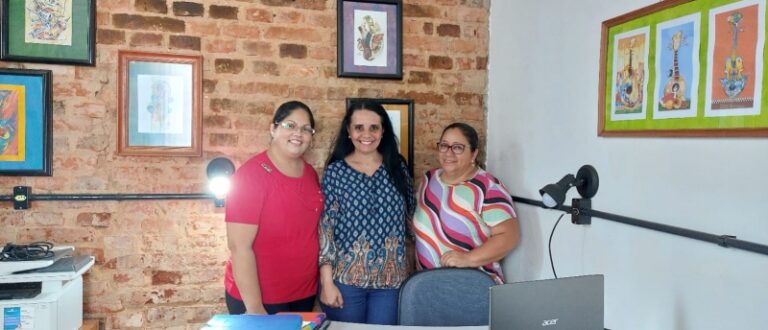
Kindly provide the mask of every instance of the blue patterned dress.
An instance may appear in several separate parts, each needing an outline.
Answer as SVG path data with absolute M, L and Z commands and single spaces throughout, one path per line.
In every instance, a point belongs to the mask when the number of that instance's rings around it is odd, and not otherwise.
M 401 164 L 401 169 L 409 180 L 408 189 L 409 204 L 402 198 L 385 167 L 380 166 L 371 177 L 352 168 L 343 159 L 332 163 L 326 168 L 322 182 L 322 190 L 325 197 L 325 211 L 320 223 L 320 265 L 329 264 L 333 267 L 333 279 L 340 283 L 361 288 L 376 289 L 387 289 L 398 288 L 407 276 L 405 253 L 406 218 L 412 215 L 413 210 L 408 210 L 407 205 L 415 205 L 415 199 L 409 175 L 405 164 Z

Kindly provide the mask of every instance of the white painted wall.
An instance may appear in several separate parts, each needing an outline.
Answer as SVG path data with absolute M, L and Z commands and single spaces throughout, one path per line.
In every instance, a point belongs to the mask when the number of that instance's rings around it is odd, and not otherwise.
M 711 233 L 735 235 L 742 239 L 768 245 L 768 138 L 601 138 L 597 136 L 597 96 L 600 31 L 602 21 L 653 3 L 648 0 L 543 0 L 539 1 L 497 0 L 491 4 L 490 68 L 488 114 L 488 168 L 508 185 L 513 195 L 538 199 L 539 188 L 577 170 L 582 164 L 593 164 L 599 172 L 601 185 L 592 205 L 595 209 Z M 597 219 L 589 226 L 573 226 L 566 215 L 555 234 L 553 250 L 558 275 L 565 276 L 600 273 L 605 275 L 605 327 L 617 329 L 768 329 L 768 256 Z M 547 253 L 547 239 L 559 212 L 518 204 L 522 233 L 522 244 L 506 258 L 505 269 L 511 281 L 552 278 Z

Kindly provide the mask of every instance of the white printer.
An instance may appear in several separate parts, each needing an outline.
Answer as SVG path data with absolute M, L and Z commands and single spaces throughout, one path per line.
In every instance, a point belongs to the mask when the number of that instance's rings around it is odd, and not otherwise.
M 82 324 L 83 296 L 83 284 L 82 275 L 94 265 L 94 258 L 90 256 L 69 256 L 74 248 L 70 247 L 58 248 L 54 249 L 56 256 L 49 259 L 30 261 L 0 261 L 0 323 L 3 329 L 34 330 L 78 330 Z M 20 271 L 31 267 L 36 269 Z

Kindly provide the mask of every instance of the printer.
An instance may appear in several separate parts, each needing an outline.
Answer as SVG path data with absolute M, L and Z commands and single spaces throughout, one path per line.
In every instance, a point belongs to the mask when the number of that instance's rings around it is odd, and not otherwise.
M 73 247 L 54 247 L 52 256 L 41 260 L 21 261 L 0 261 L 0 322 L 2 329 L 37 330 L 78 330 L 82 324 L 83 304 L 83 285 L 82 274 L 89 270 L 94 264 L 94 256 L 72 256 Z

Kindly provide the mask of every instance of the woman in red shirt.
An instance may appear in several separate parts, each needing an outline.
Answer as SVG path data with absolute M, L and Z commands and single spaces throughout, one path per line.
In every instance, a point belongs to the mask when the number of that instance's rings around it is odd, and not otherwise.
M 284 311 L 312 311 L 317 290 L 318 270 L 318 224 L 323 205 L 323 199 L 316 172 L 303 158 L 305 151 L 310 147 L 314 133 L 314 119 L 308 106 L 298 101 L 283 103 L 277 110 L 270 126 L 271 142 L 267 150 L 253 157 L 240 167 L 233 177 L 232 187 L 226 201 L 226 226 L 228 246 L 232 256 L 226 266 L 225 278 L 226 302 L 230 314 L 272 314 Z

